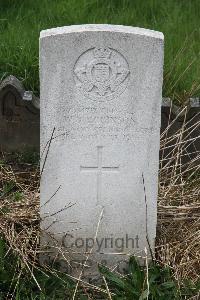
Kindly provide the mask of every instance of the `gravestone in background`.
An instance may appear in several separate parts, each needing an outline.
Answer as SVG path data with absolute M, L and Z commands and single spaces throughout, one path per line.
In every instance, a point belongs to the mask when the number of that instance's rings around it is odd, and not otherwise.
M 37 151 L 39 147 L 39 110 L 30 102 L 23 100 L 25 93 L 24 87 L 19 80 L 13 76 L 8 76 L 5 80 L 1 82 L 0 87 L 0 151 L 22 151 L 28 149 Z
M 162 110 L 161 119 L 161 139 L 160 158 L 162 166 L 167 165 L 174 165 L 178 160 L 181 168 L 185 168 L 193 162 L 195 166 L 199 164 L 200 156 L 199 158 L 200 150 L 200 105 L 199 98 L 190 98 L 188 105 L 183 108 L 177 106 L 168 98 L 163 98 Z
M 85 260 L 88 267 L 85 267 L 83 276 L 95 275 L 97 262 L 120 267 L 119 262 L 128 259 L 130 255 L 144 256 L 148 247 L 147 236 L 153 251 L 156 232 L 158 171 L 162 86 L 163 58 L 163 37 L 162 33 L 144 29 L 123 26 L 103 25 L 81 25 L 58 28 L 42 31 L 40 41 L 41 119 L 41 154 L 42 158 L 41 169 L 42 173 L 41 184 L 41 228 L 47 233 L 43 237 L 43 246 L 48 244 L 56 246 L 65 252 L 65 263 L 67 269 L 67 259 L 73 269 L 73 274 L 78 275 Z

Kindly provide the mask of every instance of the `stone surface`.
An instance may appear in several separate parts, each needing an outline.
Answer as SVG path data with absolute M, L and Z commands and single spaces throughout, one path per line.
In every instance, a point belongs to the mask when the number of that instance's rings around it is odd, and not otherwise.
M 66 250 L 65 256 L 73 267 L 73 274 L 77 274 L 81 269 L 81 264 L 86 258 L 88 267 L 84 268 L 84 276 L 95 275 L 95 262 L 104 262 L 113 267 L 133 254 L 144 257 L 144 249 L 148 247 L 146 235 L 153 250 L 156 233 L 158 171 L 161 105 L 162 95 L 163 35 L 158 32 L 144 29 L 122 26 L 100 25 L 79 25 L 42 31 L 40 39 L 41 121 L 41 173 L 41 205 L 42 229 Z M 44 236 L 43 245 L 48 241 L 47 235 Z
M 23 98 L 25 91 L 23 86 L 19 80 L 13 76 L 10 76 L 1 82 L 0 87 L 0 151 L 22 151 L 28 149 L 36 151 L 39 149 L 39 110 L 31 103 L 33 102 L 24 101 Z M 38 102 L 36 97 L 34 97 L 34 103 Z

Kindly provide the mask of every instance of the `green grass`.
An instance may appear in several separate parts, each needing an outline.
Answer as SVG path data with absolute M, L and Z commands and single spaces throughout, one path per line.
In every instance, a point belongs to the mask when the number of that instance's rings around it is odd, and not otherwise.
M 5 78 L 8 74 L 13 74 L 23 81 L 26 88 L 30 89 L 39 95 L 38 48 L 38 44 L 39 32 L 44 29 L 54 27 L 74 24 L 93 23 L 103 23 L 120 24 L 143 27 L 161 31 L 165 34 L 165 60 L 164 75 L 165 73 L 163 95 L 172 97 L 183 102 L 189 96 L 200 95 L 200 70 L 199 66 L 200 56 L 200 0 L 86 0 L 0 0 L 0 34 L 1 38 L 0 51 L 0 79 Z
M 161 300 L 188 299 L 198 293 L 200 287 L 199 283 L 194 284 L 189 280 L 179 287 L 177 282 L 173 278 L 172 273 L 169 267 L 161 267 L 155 264 L 150 265 L 148 269 L 148 282 L 147 279 L 147 271 L 139 266 L 134 257 L 130 258 L 128 273 L 124 276 L 118 275 L 114 272 L 110 272 L 106 267 L 99 267 L 99 272 L 104 278 L 104 282 L 100 287 L 104 292 L 97 291 L 96 289 L 89 287 L 80 283 L 77 290 L 75 298 L 73 298 L 74 292 L 76 288 L 76 282 L 71 280 L 66 274 L 62 273 L 51 267 L 48 271 L 42 267 L 38 268 L 33 268 L 30 266 L 31 273 L 26 266 L 29 262 L 24 263 L 21 259 L 10 251 L 4 240 L 0 238 L 0 299 L 33 300 L 55 300 L 74 299 L 79 300 L 96 299 L 129 300 L 142 300 L 146 299 L 153 300 Z

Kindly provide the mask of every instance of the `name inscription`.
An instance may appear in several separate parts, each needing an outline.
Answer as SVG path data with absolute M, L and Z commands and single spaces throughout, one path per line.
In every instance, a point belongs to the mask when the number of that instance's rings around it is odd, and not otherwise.
M 141 128 L 135 119 L 135 113 L 133 112 L 124 111 L 113 108 L 103 106 L 101 107 L 95 106 L 87 107 L 81 106 L 66 107 L 65 110 L 55 126 L 55 131 L 54 138 L 55 142 L 62 141 L 69 139 L 79 140 L 102 139 L 116 140 L 117 139 L 128 141 L 132 141 L 135 137 L 135 133 L 138 131 L 142 134 L 148 133 L 152 131 L 152 128 Z M 46 130 L 44 127 L 44 131 Z

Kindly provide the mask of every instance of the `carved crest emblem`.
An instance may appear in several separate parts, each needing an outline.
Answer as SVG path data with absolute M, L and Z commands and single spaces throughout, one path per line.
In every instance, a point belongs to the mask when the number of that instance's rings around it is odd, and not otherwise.
M 81 89 L 85 96 L 91 99 L 103 101 L 112 99 L 122 93 L 126 89 L 128 81 L 129 73 L 130 73 L 127 61 L 120 53 L 113 49 L 109 48 L 92 48 L 82 54 L 77 61 L 74 68 L 75 78 L 77 86 Z

